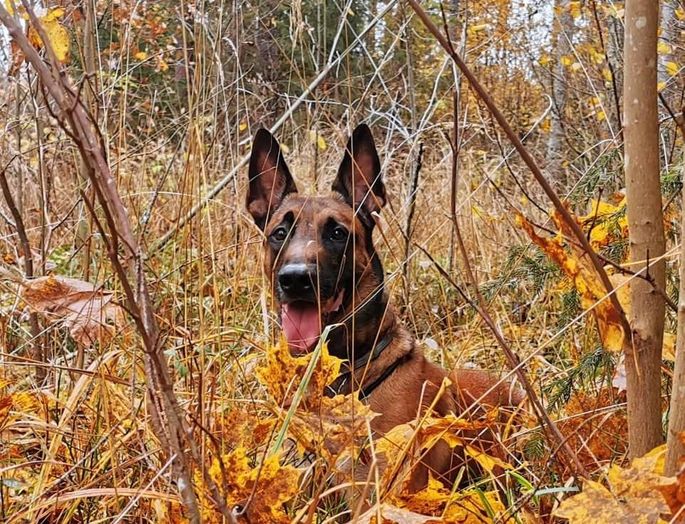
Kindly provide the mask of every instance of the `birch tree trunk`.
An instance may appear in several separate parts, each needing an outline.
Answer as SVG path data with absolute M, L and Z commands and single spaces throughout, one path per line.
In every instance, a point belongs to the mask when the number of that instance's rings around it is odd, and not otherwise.
M 685 455 L 685 447 L 679 438 L 679 434 L 685 431 L 685 381 L 685 249 L 682 245 L 679 260 L 680 265 L 679 272 L 680 279 L 677 324 L 676 358 L 673 379 L 669 421 L 667 438 L 666 475 L 670 476 L 676 473 L 678 459 Z M 681 244 L 685 236 L 685 190 L 682 194 L 683 202 L 683 214 L 681 218 Z
M 672 108 L 677 110 L 677 100 L 674 100 L 674 94 L 679 91 L 674 88 L 674 83 L 669 84 L 670 76 L 668 72 L 668 63 L 674 61 L 674 48 L 678 44 L 677 21 L 674 5 L 667 0 L 660 2 L 661 6 L 659 32 L 660 41 L 664 44 L 664 49 L 668 49 L 668 52 L 660 52 L 658 58 L 658 89 L 662 90 L 662 95 L 667 104 Z M 676 135 L 675 129 L 670 126 L 662 126 L 661 133 L 662 147 L 666 154 L 666 161 L 670 163 L 673 143 Z
M 660 21 L 660 36 L 662 41 L 669 47 L 670 51 L 659 54 L 658 83 L 664 85 L 669 81 L 670 77 L 667 71 L 666 64 L 674 59 L 673 54 L 673 48 L 678 42 L 675 10 L 675 6 L 668 1 L 664 1 L 661 6 Z
M 659 2 L 626 0 L 625 9 L 624 77 L 625 172 L 627 199 L 627 215 L 630 234 L 630 246 L 632 269 L 650 275 L 657 287 L 665 288 L 665 264 L 661 258 L 665 249 L 659 170 L 657 94 L 657 31 L 659 16 Z M 663 441 L 661 418 L 660 374 L 665 308 L 664 299 L 644 279 L 634 279 L 631 284 L 631 339 L 626 342 L 626 359 L 628 410 L 629 453 L 633 457 L 641 456 Z
M 554 108 L 551 117 L 551 128 L 547 145 L 547 154 L 548 162 L 546 169 L 551 176 L 558 188 L 565 188 L 567 184 L 566 170 L 563 166 L 564 150 L 563 146 L 564 134 L 564 120 L 567 96 L 567 70 L 562 58 L 571 54 L 572 50 L 570 44 L 573 35 L 574 21 L 570 11 L 568 0 L 555 0 L 555 13 L 553 37 L 555 42 L 554 54 L 556 59 L 556 65 L 552 79 L 552 88 Z

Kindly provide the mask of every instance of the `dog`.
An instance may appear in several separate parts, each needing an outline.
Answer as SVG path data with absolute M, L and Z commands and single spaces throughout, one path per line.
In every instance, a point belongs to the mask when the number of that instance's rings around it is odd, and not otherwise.
M 360 124 L 350 137 L 330 193 L 324 196 L 304 196 L 300 194 L 284 159 L 279 143 L 266 129 L 260 129 L 255 135 L 248 170 L 249 181 L 246 199 L 246 208 L 264 235 L 264 271 L 270 277 L 282 329 L 292 355 L 304 354 L 314 349 L 325 326 L 332 326 L 327 342 L 330 353 L 347 361 L 348 367 L 330 387 L 330 395 L 357 392 L 378 415 L 370 424 L 375 435 L 383 435 L 398 425 L 412 421 L 423 415 L 430 406 L 437 415 L 484 412 L 494 407 L 515 409 L 523 400 L 522 391 L 484 371 L 460 369 L 450 373 L 428 360 L 391 306 L 384 284 L 384 269 L 372 240 L 377 216 L 387 201 L 386 189 L 381 176 L 381 164 L 369 126 Z M 466 462 L 465 456 L 456 454 L 443 441 L 427 452 L 411 474 L 409 489 L 414 492 L 426 486 L 429 475 L 451 482 Z M 489 455 L 501 455 L 493 435 L 489 431 L 475 437 Z M 448 376 L 452 385 L 436 399 L 442 383 Z

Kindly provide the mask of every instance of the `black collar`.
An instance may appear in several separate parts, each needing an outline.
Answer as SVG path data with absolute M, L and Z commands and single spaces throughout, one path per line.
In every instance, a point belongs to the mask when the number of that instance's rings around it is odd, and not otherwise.
M 388 346 L 394 337 L 391 328 L 386 333 L 374 346 L 371 351 L 367 352 L 360 359 L 355 359 L 353 369 L 349 369 L 338 376 L 333 383 L 327 387 L 327 394 L 333 396 L 344 393 L 350 381 L 350 389 L 352 389 L 351 383 L 353 373 L 365 368 L 368 364 L 378 358 L 381 354 Z M 366 398 L 402 363 L 406 360 L 403 356 L 394 362 L 374 381 L 360 390 L 360 399 Z

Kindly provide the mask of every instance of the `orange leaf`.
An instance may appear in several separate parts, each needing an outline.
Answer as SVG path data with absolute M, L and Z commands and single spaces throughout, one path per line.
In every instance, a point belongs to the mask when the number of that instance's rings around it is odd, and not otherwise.
M 572 281 L 581 298 L 581 303 L 584 309 L 588 310 L 592 309 L 597 320 L 599 332 L 604 348 L 610 351 L 622 351 L 625 335 L 622 327 L 620 312 L 615 309 L 609 298 L 597 272 L 587 254 L 573 244 L 571 249 L 567 250 L 562 243 L 562 237 L 552 239 L 539 236 L 534 230 L 532 225 L 522 216 L 518 214 L 517 222 L 526 232 L 534 243 L 539 246 L 546 255 L 559 266 Z M 573 234 L 556 212 L 552 216 L 562 235 L 572 238 Z
M 222 456 L 221 462 L 215 458 L 209 470 L 209 474 L 220 488 L 229 508 L 242 505 L 251 500 L 247 510 L 246 520 L 252 524 L 285 524 L 291 521 L 285 511 L 284 504 L 296 496 L 299 491 L 298 483 L 300 472 L 294 467 L 280 464 L 279 456 L 273 455 L 265 459 L 262 464 L 256 463 L 253 467 L 244 447 L 239 447 L 233 451 Z M 203 522 L 218 523 L 223 522 L 221 515 L 215 509 L 210 497 L 203 490 L 200 497 Z M 196 472 L 195 481 L 199 486 L 205 487 L 201 472 Z M 225 470 L 226 478 L 222 474 Z

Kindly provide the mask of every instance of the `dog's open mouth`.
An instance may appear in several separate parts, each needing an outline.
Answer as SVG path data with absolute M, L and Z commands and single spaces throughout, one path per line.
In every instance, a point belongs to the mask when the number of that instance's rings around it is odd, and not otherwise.
M 315 302 L 295 301 L 282 304 L 281 309 L 281 320 L 282 328 L 292 354 L 303 354 L 312 350 L 318 341 L 323 328 L 332 315 L 340 311 L 343 301 L 344 290 L 341 290 L 338 294 L 320 304 Z

